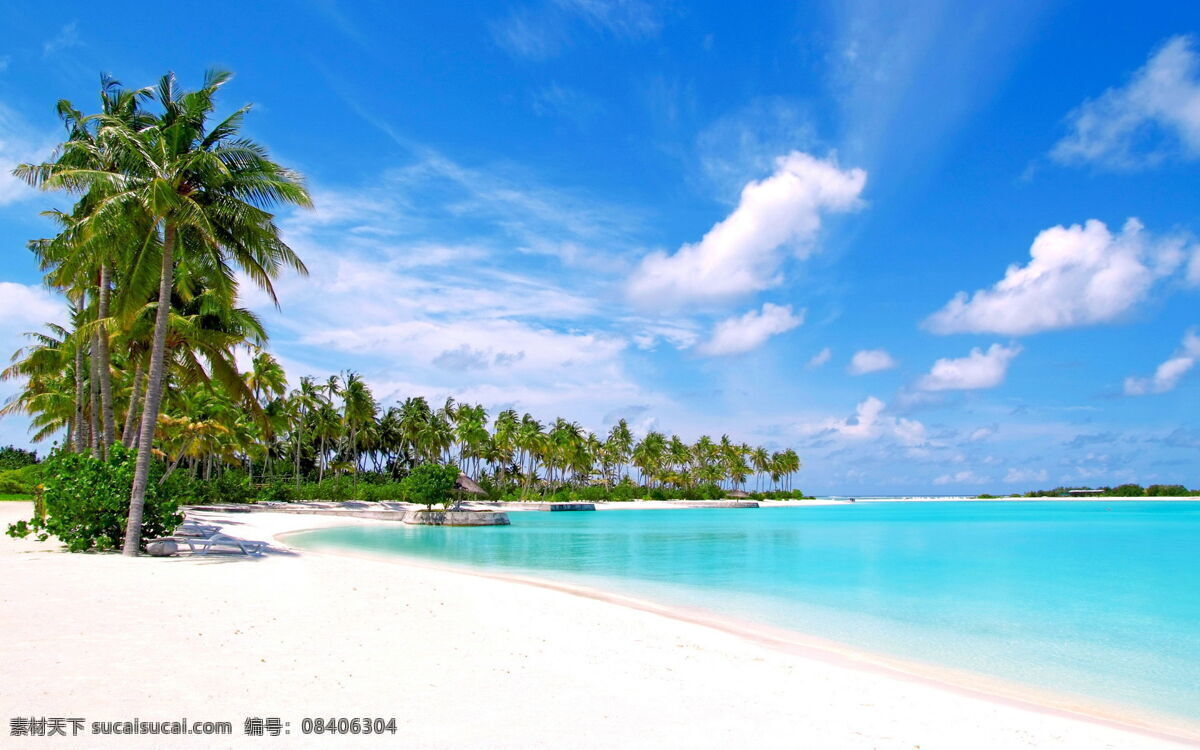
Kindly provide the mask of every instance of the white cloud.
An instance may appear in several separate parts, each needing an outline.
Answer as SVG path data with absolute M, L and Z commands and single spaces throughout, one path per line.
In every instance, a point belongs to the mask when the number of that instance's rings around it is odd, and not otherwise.
M 1129 377 L 1124 380 L 1124 394 L 1135 396 L 1164 393 L 1174 389 L 1182 378 L 1189 372 L 1200 358 L 1200 338 L 1195 331 L 1189 331 L 1185 335 L 1179 348 L 1172 357 L 1161 363 L 1157 368 L 1153 376 L 1144 378 Z
M 832 357 L 832 352 L 829 347 L 825 347 L 808 361 L 806 367 L 809 369 L 815 369 L 820 367 L 829 362 Z
M 1156 281 L 1175 272 L 1183 261 L 1189 244 L 1182 237 L 1149 238 L 1136 218 L 1128 220 L 1119 235 L 1114 236 L 1103 222 L 1093 219 L 1084 225 L 1058 226 L 1040 232 L 1030 248 L 1031 258 L 1027 266 L 1010 265 L 1003 279 L 990 288 L 976 291 L 972 296 L 962 291 L 925 321 L 923 326 L 936 333 L 993 333 L 1007 335 L 1024 335 L 1049 330 L 1104 323 L 1118 319 L 1146 297 Z
M 64 323 L 67 317 L 65 303 L 61 298 L 40 285 L 27 285 L 6 281 L 0 281 L 0 320 L 4 321 L 4 329 L 11 333 L 22 333 L 26 330 L 40 329 L 45 322 Z
M 846 371 L 852 375 L 861 375 L 895 368 L 898 363 L 886 350 L 880 349 L 873 350 L 860 350 L 853 355 Z
M 1044 469 L 1037 470 L 1010 468 L 1007 472 L 1003 480 L 1006 483 L 1019 483 L 1044 482 L 1048 480 L 1048 472 Z
M 28 332 L 44 331 L 46 323 L 65 324 L 69 322 L 69 313 L 63 298 L 39 285 L 28 285 L 7 281 L 0 281 L 0 321 L 4 322 L 0 330 L 0 355 L 6 359 L 18 350 L 32 343 L 24 334 Z M 15 382 L 0 383 L 0 403 L 18 388 Z M 22 417 L 15 421 L 24 421 Z
M 635 345 L 641 350 L 651 350 L 656 348 L 660 342 L 664 342 L 680 350 L 691 348 L 701 337 L 694 323 L 688 320 L 666 321 L 642 321 L 638 319 L 632 319 L 628 321 L 641 327 L 631 337 Z
M 927 443 L 924 425 L 919 421 L 895 417 L 885 414 L 886 404 L 873 395 L 856 405 L 855 415 L 842 419 L 828 419 L 818 422 L 801 426 L 800 432 L 812 435 L 830 434 L 856 441 L 873 440 L 883 437 L 890 437 L 907 446 L 915 446 Z
M 978 442 L 989 438 L 997 432 L 997 428 L 993 426 L 994 427 L 980 427 L 971 432 L 968 437 L 968 441 L 973 442 Z
M 934 484 L 940 486 L 951 484 L 979 484 L 989 481 L 987 477 L 981 477 L 974 472 L 969 470 L 965 470 L 950 474 L 946 474 L 939 476 L 933 480 Z
M 772 336 L 782 333 L 797 327 L 803 323 L 805 311 L 801 310 L 798 314 L 793 313 L 792 305 L 783 306 L 765 302 L 761 310 L 751 310 L 740 316 L 734 316 L 718 322 L 715 326 L 711 339 L 697 348 L 700 353 L 712 356 L 728 355 L 742 353 L 758 348 Z
M 609 363 L 626 344 L 623 340 L 594 333 L 564 332 L 507 319 L 414 320 L 378 325 L 359 325 L 315 331 L 303 337 L 302 343 L 330 349 L 354 352 L 368 351 L 376 355 L 398 357 L 448 370 L 488 369 L 493 367 L 530 372 L 544 372 L 551 369 L 586 368 Z
M 757 97 L 741 108 L 717 119 L 696 136 L 697 165 L 707 179 L 718 189 L 720 197 L 735 201 L 742 188 L 753 179 L 773 171 L 779 155 L 795 150 L 811 151 L 817 144 L 818 140 L 810 113 L 795 101 L 777 97 Z
M 18 164 L 38 162 L 50 154 L 54 141 L 47 137 L 36 134 L 32 128 L 2 104 L 0 104 L 0 205 L 36 196 L 37 192 L 21 180 L 12 175 L 12 171 Z
M 780 271 L 784 247 L 790 247 L 802 258 L 811 252 L 824 213 L 849 211 L 858 208 L 867 173 L 860 169 L 840 170 L 833 158 L 823 160 L 795 151 L 776 160 L 776 171 L 765 179 L 745 185 L 738 206 L 726 218 L 712 227 L 698 243 L 683 245 L 673 256 L 660 251 L 647 255 L 629 279 L 628 292 L 631 298 L 644 305 L 664 306 L 721 301 L 773 287 L 782 282 Z
M 1093 163 L 1116 168 L 1134 168 L 1157 163 L 1177 151 L 1190 160 L 1200 156 L 1200 58 L 1194 48 L 1194 40 L 1187 36 L 1175 36 L 1161 47 L 1124 87 L 1110 89 L 1097 99 L 1086 102 L 1070 114 L 1071 132 L 1054 146 L 1052 157 L 1065 163 Z
M 1019 346 L 1004 347 L 999 344 L 992 344 L 985 353 L 978 347 L 973 348 L 967 356 L 962 358 L 943 358 L 936 360 L 930 372 L 918 380 L 917 387 L 924 391 L 967 390 L 993 388 L 1003 382 L 1009 364 L 1022 351 Z

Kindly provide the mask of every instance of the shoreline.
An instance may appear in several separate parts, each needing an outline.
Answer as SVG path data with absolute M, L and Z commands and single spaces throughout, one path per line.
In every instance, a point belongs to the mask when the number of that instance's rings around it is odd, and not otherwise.
M 0 697 L 10 716 L 65 714 L 100 719 L 161 715 L 225 720 L 278 715 L 293 722 L 288 747 L 418 747 L 581 748 L 686 746 L 698 748 L 811 746 L 849 748 L 1008 748 L 1023 746 L 1124 750 L 1200 746 L 1194 738 L 988 695 L 880 666 L 861 654 L 841 653 L 789 633 L 718 622 L 689 612 L 594 590 L 585 594 L 471 569 L 422 564 L 400 556 L 379 557 L 290 547 L 288 533 L 345 525 L 382 525 L 374 520 L 273 513 L 196 513 L 234 536 L 273 543 L 267 555 L 159 558 L 64 553 L 59 544 L 0 538 L 0 573 L 9 583 L 0 594 L 0 606 L 23 615 L 9 620 L 0 648 L 1 669 L 12 688 Z M 301 716 L 397 716 L 400 733 L 379 742 L 297 734 Z M 229 738 L 181 737 L 175 747 L 246 748 L 241 735 Z M 152 737 L 91 737 L 89 747 L 157 747 Z M 30 506 L 0 505 L 0 523 L 27 515 Z M 14 740 L 13 747 L 40 747 L 44 742 Z
M 273 535 L 274 540 L 303 554 L 332 555 L 387 563 L 535 587 L 712 629 L 776 650 L 876 675 L 883 674 L 960 694 L 1059 717 L 1085 721 L 1146 736 L 1200 747 L 1200 721 L 1119 705 L 1084 696 L 1071 695 L 966 670 L 887 655 L 778 626 L 726 616 L 703 609 L 672 605 L 617 592 L 520 573 L 496 572 L 481 568 L 433 562 L 423 558 L 395 553 L 373 553 L 330 546 L 322 548 L 288 545 L 288 537 L 345 525 L 386 525 L 386 522 L 367 521 L 363 524 L 340 524 L 290 530 Z

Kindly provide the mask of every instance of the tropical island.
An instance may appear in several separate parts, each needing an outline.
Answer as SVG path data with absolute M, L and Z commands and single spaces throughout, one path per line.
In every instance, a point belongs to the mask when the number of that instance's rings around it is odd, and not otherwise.
M 332 747 L 353 734 L 361 746 L 502 747 L 1010 747 L 1019 746 L 1157 748 L 1200 742 L 1195 627 L 1200 620 L 1197 493 L 1181 484 L 1125 482 L 994 496 L 814 498 L 796 488 L 802 460 L 840 440 L 887 439 L 894 458 L 966 464 L 949 446 L 956 429 L 934 429 L 870 396 L 848 418 L 820 417 L 746 441 L 738 425 L 675 433 L 621 411 L 601 422 L 493 401 L 402 392 L 353 368 L 298 376 L 247 298 L 288 305 L 278 288 L 309 271 L 280 218 L 322 208 L 320 193 L 250 134 L 251 108 L 224 106 L 231 73 L 213 69 L 192 89 L 169 73 L 142 89 L 102 75 L 97 106 L 87 111 L 61 99 L 55 109 L 66 131 L 50 155 L 11 170 L 25 184 L 65 202 L 40 214 L 55 230 L 26 245 L 64 317 L 31 332 L 0 377 L 17 388 L 0 415 L 27 420 L 44 456 L 17 444 L 0 452 L 0 574 L 7 583 L 0 604 L 8 614 L 1 662 L 12 738 L 34 748 L 47 736 L 88 736 L 95 747 L 162 746 L 161 734 L 195 747 L 239 747 L 286 735 L 296 747 Z M 842 212 L 857 208 L 866 173 L 793 150 L 775 160 L 777 175 L 744 183 L 743 200 L 816 178 L 799 200 Z M 995 386 L 1021 348 L 1016 342 L 945 360 L 897 392 L 909 409 L 943 408 L 942 393 Z M 650 321 L 665 342 L 721 356 L 801 326 L 806 310 L 766 303 L 759 309 L 715 323 L 711 339 Z M 706 234 L 769 232 L 808 208 L 770 200 L 772 222 L 731 215 Z M 1191 365 L 1189 337 L 1169 368 L 1127 386 L 1142 394 L 1170 391 Z M 899 364 L 883 349 L 859 351 L 845 367 L 849 378 L 895 369 Z M 520 518 L 502 528 L 452 528 L 448 515 L 511 511 Z M 563 3 L 553 13 L 586 13 L 592 26 L 611 27 L 614 7 Z M 1050 483 L 1049 474 L 1013 466 L 1007 484 Z M 804 216 L 768 248 L 806 244 Z M 1165 274 L 1184 263 L 1182 239 L 1157 261 Z M 662 270 L 669 256 L 652 249 L 639 267 Z M 934 485 L 983 480 L 964 468 Z M 962 439 L 985 443 L 997 429 L 980 427 Z M 1191 434 L 1177 431 L 1156 440 L 1190 446 Z M 784 277 L 767 263 L 762 290 Z M 803 367 L 816 370 L 832 357 L 827 348 Z M 939 323 L 969 304 L 960 295 Z

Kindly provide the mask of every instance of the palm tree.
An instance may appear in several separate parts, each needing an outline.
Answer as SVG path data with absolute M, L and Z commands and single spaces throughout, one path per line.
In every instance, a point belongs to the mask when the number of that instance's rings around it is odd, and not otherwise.
M 516 437 L 516 445 L 520 450 L 524 459 L 522 464 L 524 475 L 521 497 L 524 499 L 535 476 L 536 462 L 539 456 L 544 454 L 546 443 L 542 424 L 529 414 L 525 414 L 522 418 Z M 529 465 L 525 469 L 525 461 Z
M 643 480 L 648 485 L 661 469 L 661 465 L 666 451 L 666 439 L 664 435 L 656 431 L 651 431 L 634 447 L 632 454 L 632 461 L 642 474 Z
M 761 485 L 763 474 L 769 470 L 771 457 L 770 454 L 765 447 L 759 446 L 752 451 L 750 455 L 751 465 L 756 474 L 756 491 L 761 491 Z
M 621 481 L 622 470 L 629 459 L 633 444 L 632 434 L 625 419 L 620 419 L 610 432 L 606 442 L 606 447 L 610 457 L 617 467 L 617 482 Z
M 318 464 L 318 482 L 322 482 L 327 465 L 327 441 L 335 440 L 341 429 L 341 420 L 335 408 L 328 401 L 322 401 L 317 407 L 314 414 L 313 427 L 314 435 L 319 439 L 319 448 L 317 452 Z
M 171 295 L 176 287 L 176 271 L 205 266 L 219 270 L 229 288 L 235 284 L 229 262 L 234 261 L 248 277 L 274 295 L 270 281 L 285 265 L 304 273 L 304 266 L 283 241 L 267 208 L 277 204 L 311 205 L 300 176 L 271 161 L 262 147 L 237 135 L 248 107 L 243 107 L 214 127 L 208 127 L 218 89 L 230 79 L 228 72 L 208 72 L 201 89 L 180 93 L 173 73 L 162 77 L 154 96 L 162 111 L 151 123 L 137 130 L 119 116 L 97 115 L 97 137 L 111 155 L 109 168 L 57 164 L 23 165 L 14 172 L 36 186 L 86 192 L 96 189 L 102 196 L 85 220 L 84 232 L 120 236 L 129 226 L 132 212 L 149 228 L 131 257 L 128 275 L 145 277 L 147 265 L 158 259 L 158 304 L 124 548 L 125 555 L 138 555 L 144 502 L 154 433 L 162 399 Z M 71 140 L 61 146 L 64 152 L 75 150 Z
M 82 378 L 77 377 L 80 347 L 79 342 L 68 329 L 56 324 L 48 323 L 45 332 L 31 332 L 24 334 L 34 342 L 14 353 L 11 365 L 0 373 L 0 380 L 26 379 L 25 386 L 6 402 L 0 410 L 0 417 L 15 413 L 23 413 L 33 417 L 31 426 L 37 430 L 31 439 L 38 442 L 65 428 L 67 433 L 66 446 L 74 445 L 76 451 L 81 453 L 82 407 Z
M 517 445 L 518 432 L 520 425 L 515 410 L 507 409 L 499 413 L 495 419 L 493 437 L 494 456 L 493 461 L 498 471 L 498 485 L 503 489 L 506 483 L 506 470 L 513 460 L 513 455 Z
M 350 372 L 343 377 L 344 387 L 342 391 L 343 403 L 343 418 L 348 431 L 349 443 L 355 474 L 355 481 L 357 484 L 357 474 L 361 469 L 359 458 L 359 433 L 365 429 L 374 418 L 378 409 L 377 404 L 368 386 L 357 373 Z

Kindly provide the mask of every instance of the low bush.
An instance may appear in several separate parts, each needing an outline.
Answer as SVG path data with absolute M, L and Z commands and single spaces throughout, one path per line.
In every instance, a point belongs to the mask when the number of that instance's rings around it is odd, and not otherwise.
M 44 472 L 43 464 L 28 464 L 23 467 L 0 471 L 0 494 L 33 494 L 37 485 L 41 483 Z
M 277 480 L 260 488 L 255 498 L 256 502 L 289 502 L 294 499 L 296 488 L 295 484 L 281 480 Z
M 123 544 L 136 455 L 118 444 L 113 447 L 107 460 L 69 452 L 57 452 L 45 461 L 43 501 L 46 516 L 12 524 L 8 529 L 9 536 L 24 537 L 34 533 L 40 541 L 54 535 L 72 551 L 119 549 Z M 157 462 L 152 465 L 146 494 L 142 530 L 143 541 L 166 534 L 182 521 L 177 501 L 157 483 L 163 468 Z
M 1140 485 L 1134 484 L 1123 484 L 1108 490 L 1105 494 L 1107 495 L 1121 497 L 1137 497 L 1144 496 L 1148 493 Z
M 10 445 L 8 446 L 0 447 L 0 472 L 5 472 L 29 466 L 36 465 L 38 461 L 35 451 L 27 450 Z
M 372 502 L 393 501 L 401 501 L 405 499 L 405 489 L 403 481 L 376 484 L 360 485 L 354 495 L 356 500 Z
M 404 495 L 409 501 L 425 505 L 430 508 L 433 504 L 440 503 L 448 506 L 452 498 L 452 492 L 459 474 L 459 468 L 452 465 L 422 464 L 414 469 L 404 481 Z
M 1188 489 L 1182 485 L 1161 485 L 1155 484 L 1147 487 L 1145 492 L 1146 496 L 1159 497 L 1179 497 L 1192 495 Z

